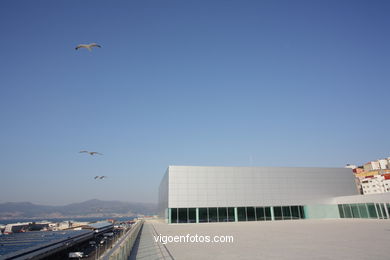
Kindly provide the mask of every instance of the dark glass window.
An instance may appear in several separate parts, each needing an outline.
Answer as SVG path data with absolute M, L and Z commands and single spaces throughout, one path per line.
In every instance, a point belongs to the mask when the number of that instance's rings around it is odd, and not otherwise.
M 305 219 L 305 217 L 304 206 L 298 206 L 299 210 L 300 217 L 301 219 Z
M 229 209 L 228 207 L 228 221 L 230 222 L 234 222 L 235 220 L 235 215 L 234 208 L 230 207 Z
M 200 223 L 207 222 L 208 222 L 208 209 L 206 208 L 199 208 L 199 221 Z
M 352 213 L 351 208 L 349 204 L 343 204 L 344 214 L 345 218 L 352 218 Z
M 284 219 L 282 217 L 282 207 L 273 207 L 274 212 L 274 216 L 275 220 L 280 220 Z
M 196 221 L 196 208 L 189 208 L 188 211 L 188 217 L 189 223 L 195 223 Z
M 338 205 L 339 212 L 340 216 L 340 218 L 344 218 L 344 213 L 342 205 Z
M 352 217 L 355 218 L 360 218 L 360 215 L 358 209 L 357 204 L 350 204 L 352 211 Z
M 272 220 L 271 212 L 271 208 L 269 207 L 264 207 L 266 220 L 269 221 L 267 220 Z
M 179 210 L 179 223 L 188 223 L 188 209 L 186 208 L 181 208 L 177 209 Z
M 382 213 L 384 219 L 387 219 L 386 211 L 385 207 L 383 203 L 381 203 L 379 204 L 381 209 Z
M 387 211 L 390 215 L 390 204 L 388 203 L 386 204 L 387 210 Z
M 383 219 L 383 217 L 380 205 L 378 203 L 374 204 L 376 205 L 377 213 L 378 213 L 378 217 L 381 219 Z
M 265 212 L 263 207 L 256 207 L 256 213 L 257 221 L 264 221 L 265 219 Z
M 238 216 L 238 221 L 244 221 L 248 220 L 246 218 L 246 208 L 244 207 L 239 207 L 237 208 Z
M 367 203 L 368 213 L 369 211 L 369 217 L 372 218 L 378 218 L 378 217 L 375 207 L 374 203 Z
M 291 218 L 290 206 L 283 206 L 282 209 L 283 219 L 286 220 L 290 220 Z
M 248 207 L 246 208 L 247 214 L 247 221 L 254 221 L 256 220 L 255 215 L 255 208 L 253 207 Z
M 360 218 L 368 218 L 368 211 L 365 204 L 358 204 L 358 206 L 360 214 Z
M 228 221 L 227 216 L 227 208 L 218 208 L 218 221 L 221 222 L 226 222 Z
M 171 223 L 178 223 L 178 212 L 177 208 L 171 208 Z
M 291 206 L 291 218 L 294 219 L 298 219 L 300 218 L 299 214 L 299 210 L 298 206 Z
M 218 222 L 218 217 L 217 208 L 209 208 L 209 222 Z

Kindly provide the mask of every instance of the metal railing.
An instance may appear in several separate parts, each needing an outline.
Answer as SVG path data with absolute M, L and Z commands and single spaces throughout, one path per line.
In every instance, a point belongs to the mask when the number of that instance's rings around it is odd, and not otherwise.
M 131 251 L 136 240 L 139 232 L 144 223 L 144 219 L 140 219 L 142 220 L 137 221 L 127 233 L 114 245 L 112 249 L 111 249 L 103 255 L 100 259 L 105 260 L 127 260 L 130 255 Z

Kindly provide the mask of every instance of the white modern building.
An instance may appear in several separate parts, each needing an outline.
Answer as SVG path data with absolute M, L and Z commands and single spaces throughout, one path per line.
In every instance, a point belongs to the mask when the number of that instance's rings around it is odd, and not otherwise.
M 280 220 L 312 218 L 340 218 L 348 217 L 387 218 L 390 206 L 390 193 L 369 199 L 363 195 L 359 195 L 355 185 L 354 176 L 350 169 L 342 168 L 272 167 L 212 167 L 190 166 L 169 166 L 161 182 L 159 190 L 159 204 L 160 216 L 165 218 L 168 223 L 190 223 Z

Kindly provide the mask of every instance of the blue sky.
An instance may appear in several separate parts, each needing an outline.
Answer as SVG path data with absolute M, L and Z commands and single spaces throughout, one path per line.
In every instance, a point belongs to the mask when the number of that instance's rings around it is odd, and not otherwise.
M 23 201 L 55 205 L 92 199 L 156 202 L 159 183 L 168 165 L 285 166 L 309 166 L 342 167 L 348 163 L 360 164 L 367 161 L 390 156 L 389 120 L 390 74 L 390 1 L 141 1 L 6 1 L 0 1 L 0 123 L 0 177 L 1 181 L 0 202 Z M 97 42 L 104 47 L 91 51 L 73 49 L 78 43 Z M 84 149 L 102 152 L 104 156 L 92 157 L 78 152 Z M 107 179 L 98 182 L 92 178 L 96 175 L 108 175 Z

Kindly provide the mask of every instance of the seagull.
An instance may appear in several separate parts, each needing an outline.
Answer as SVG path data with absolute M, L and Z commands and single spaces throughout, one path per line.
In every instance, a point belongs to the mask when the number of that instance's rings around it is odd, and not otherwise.
M 80 44 L 76 46 L 75 50 L 77 50 L 81 48 L 85 48 L 89 50 L 90 51 L 92 51 L 92 47 L 97 47 L 101 48 L 101 45 L 99 45 L 96 43 L 92 43 L 88 44 Z
M 103 179 L 108 177 L 106 176 L 96 176 L 94 177 L 95 181 L 97 179 Z
M 80 153 L 87 153 L 91 155 L 92 156 L 96 154 L 100 155 L 104 155 L 102 153 L 96 152 L 91 152 L 84 150 L 79 152 Z

